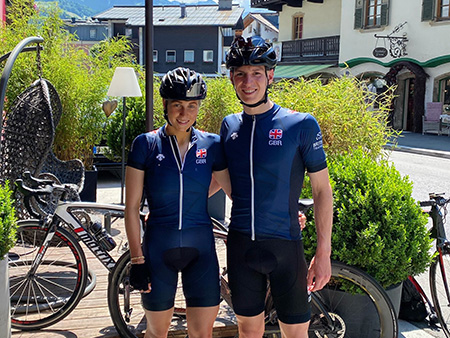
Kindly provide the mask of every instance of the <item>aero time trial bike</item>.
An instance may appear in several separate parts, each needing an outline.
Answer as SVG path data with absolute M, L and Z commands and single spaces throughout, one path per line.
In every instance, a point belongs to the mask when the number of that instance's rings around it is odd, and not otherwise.
M 47 327 L 61 320 L 73 310 L 81 299 L 90 290 L 85 285 L 92 285 L 94 278 L 89 272 L 85 256 L 79 242 L 83 242 L 103 264 L 109 270 L 108 305 L 113 322 L 121 337 L 135 337 L 142 334 L 146 327 L 145 316 L 140 303 L 140 293 L 132 288 L 129 282 L 130 256 L 127 250 L 116 262 L 109 253 L 115 244 L 102 227 L 101 223 L 124 221 L 124 206 L 82 202 L 64 202 L 64 194 L 68 192 L 67 188 L 47 180 L 30 179 L 29 185 L 18 182 L 19 189 L 24 193 L 27 207 L 31 212 L 36 208 L 36 204 L 31 202 L 56 191 L 61 194 L 55 211 L 38 220 L 28 220 L 19 222 L 17 244 L 9 251 L 10 290 L 12 327 L 24 330 L 32 330 Z M 361 325 L 357 322 L 362 320 L 369 337 L 397 338 L 397 323 L 394 310 L 384 291 L 373 278 L 353 267 L 337 262 L 332 263 L 332 279 L 324 289 L 311 295 L 312 313 L 310 328 L 310 337 L 361 337 Z M 221 277 L 221 293 L 225 304 L 231 307 L 230 294 L 227 281 L 227 271 L 225 263 L 225 254 L 227 229 L 222 223 L 212 220 L 216 242 L 216 247 L 222 268 Z M 266 306 L 267 335 L 278 333 L 276 312 L 273 307 L 272 298 L 268 287 Z M 175 314 L 182 315 L 185 310 L 182 292 L 179 291 L 175 307 Z M 354 294 L 350 296 L 345 290 L 351 290 Z M 145 214 L 141 213 L 141 220 L 144 221 Z M 368 321 L 373 325 L 365 325 Z M 355 320 L 357 313 L 359 319 Z

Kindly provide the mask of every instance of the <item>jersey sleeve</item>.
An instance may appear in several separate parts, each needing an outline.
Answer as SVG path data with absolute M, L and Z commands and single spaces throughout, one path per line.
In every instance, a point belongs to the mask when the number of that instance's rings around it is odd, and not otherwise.
M 225 169 L 228 167 L 224 153 L 223 147 L 221 141 L 221 139 L 219 135 L 214 135 L 215 143 L 214 142 L 215 154 L 215 159 L 212 167 L 213 171 L 220 171 Z
M 323 147 L 322 134 L 319 125 L 315 118 L 312 115 L 308 114 L 304 121 L 304 125 L 300 137 L 300 141 L 301 143 L 300 148 L 301 154 L 304 160 L 307 171 L 311 173 L 319 171 L 326 168 L 327 166 L 326 156 Z
M 140 170 L 144 170 L 146 166 L 146 160 L 148 156 L 149 146 L 149 142 L 148 138 L 146 134 L 141 134 L 135 138 L 131 146 L 130 150 L 128 154 L 127 166 L 129 166 Z
M 222 153 L 224 163 L 225 167 L 224 169 L 228 167 L 227 158 L 225 155 L 225 141 L 227 137 L 227 117 L 225 117 L 222 122 L 220 132 L 220 149 Z

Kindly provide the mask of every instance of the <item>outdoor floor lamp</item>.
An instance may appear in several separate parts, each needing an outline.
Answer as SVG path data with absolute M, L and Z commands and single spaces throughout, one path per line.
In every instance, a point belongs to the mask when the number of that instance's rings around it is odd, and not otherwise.
M 122 136 L 122 151 L 121 174 L 121 204 L 124 204 L 124 191 L 125 169 L 125 141 L 126 127 L 125 129 L 127 112 L 126 107 L 126 97 L 138 97 L 142 96 L 134 68 L 129 67 L 116 67 L 107 95 L 110 96 L 114 96 L 123 97 L 123 113 Z

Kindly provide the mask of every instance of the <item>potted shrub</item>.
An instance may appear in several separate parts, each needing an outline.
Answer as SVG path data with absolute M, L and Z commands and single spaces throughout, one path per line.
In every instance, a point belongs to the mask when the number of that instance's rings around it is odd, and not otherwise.
M 5 338 L 9 338 L 11 334 L 10 304 L 9 297 L 8 261 L 7 256 L 8 252 L 13 246 L 15 242 L 16 224 L 15 210 L 12 201 L 12 194 L 7 181 L 5 185 L 0 184 L 0 332 L 6 335 Z
M 363 150 L 359 149 L 352 153 L 337 156 L 329 161 L 329 171 L 334 197 L 334 208 L 332 242 L 332 259 L 360 268 L 372 276 L 386 289 L 394 288 L 398 293 L 392 292 L 391 297 L 398 314 L 401 292 L 401 283 L 410 275 L 416 275 L 425 271 L 430 265 L 432 258 L 430 251 L 432 241 L 426 226 L 428 218 L 423 213 L 417 201 L 412 198 L 412 183 L 407 177 L 403 177 L 387 160 L 375 160 L 366 155 Z M 316 236 L 311 214 L 304 235 L 305 253 L 310 260 L 315 251 Z M 304 196 L 311 196 L 307 187 L 304 192 Z

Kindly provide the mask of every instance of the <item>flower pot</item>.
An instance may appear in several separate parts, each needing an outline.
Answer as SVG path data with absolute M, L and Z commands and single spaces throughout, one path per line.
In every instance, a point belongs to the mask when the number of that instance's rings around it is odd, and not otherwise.
M 0 261 L 0 332 L 2 337 L 7 338 L 11 338 L 11 325 L 10 310 L 9 289 L 8 266 L 8 257 L 6 254 Z
M 396 315 L 397 320 L 398 318 L 400 309 L 402 290 L 403 282 L 400 283 L 389 287 L 385 290 L 391 301 L 394 308 Z
M 89 202 L 96 202 L 98 173 L 97 169 L 94 165 L 93 170 L 86 170 L 85 173 L 85 178 L 84 185 L 83 189 L 80 194 L 80 198 L 82 201 Z

